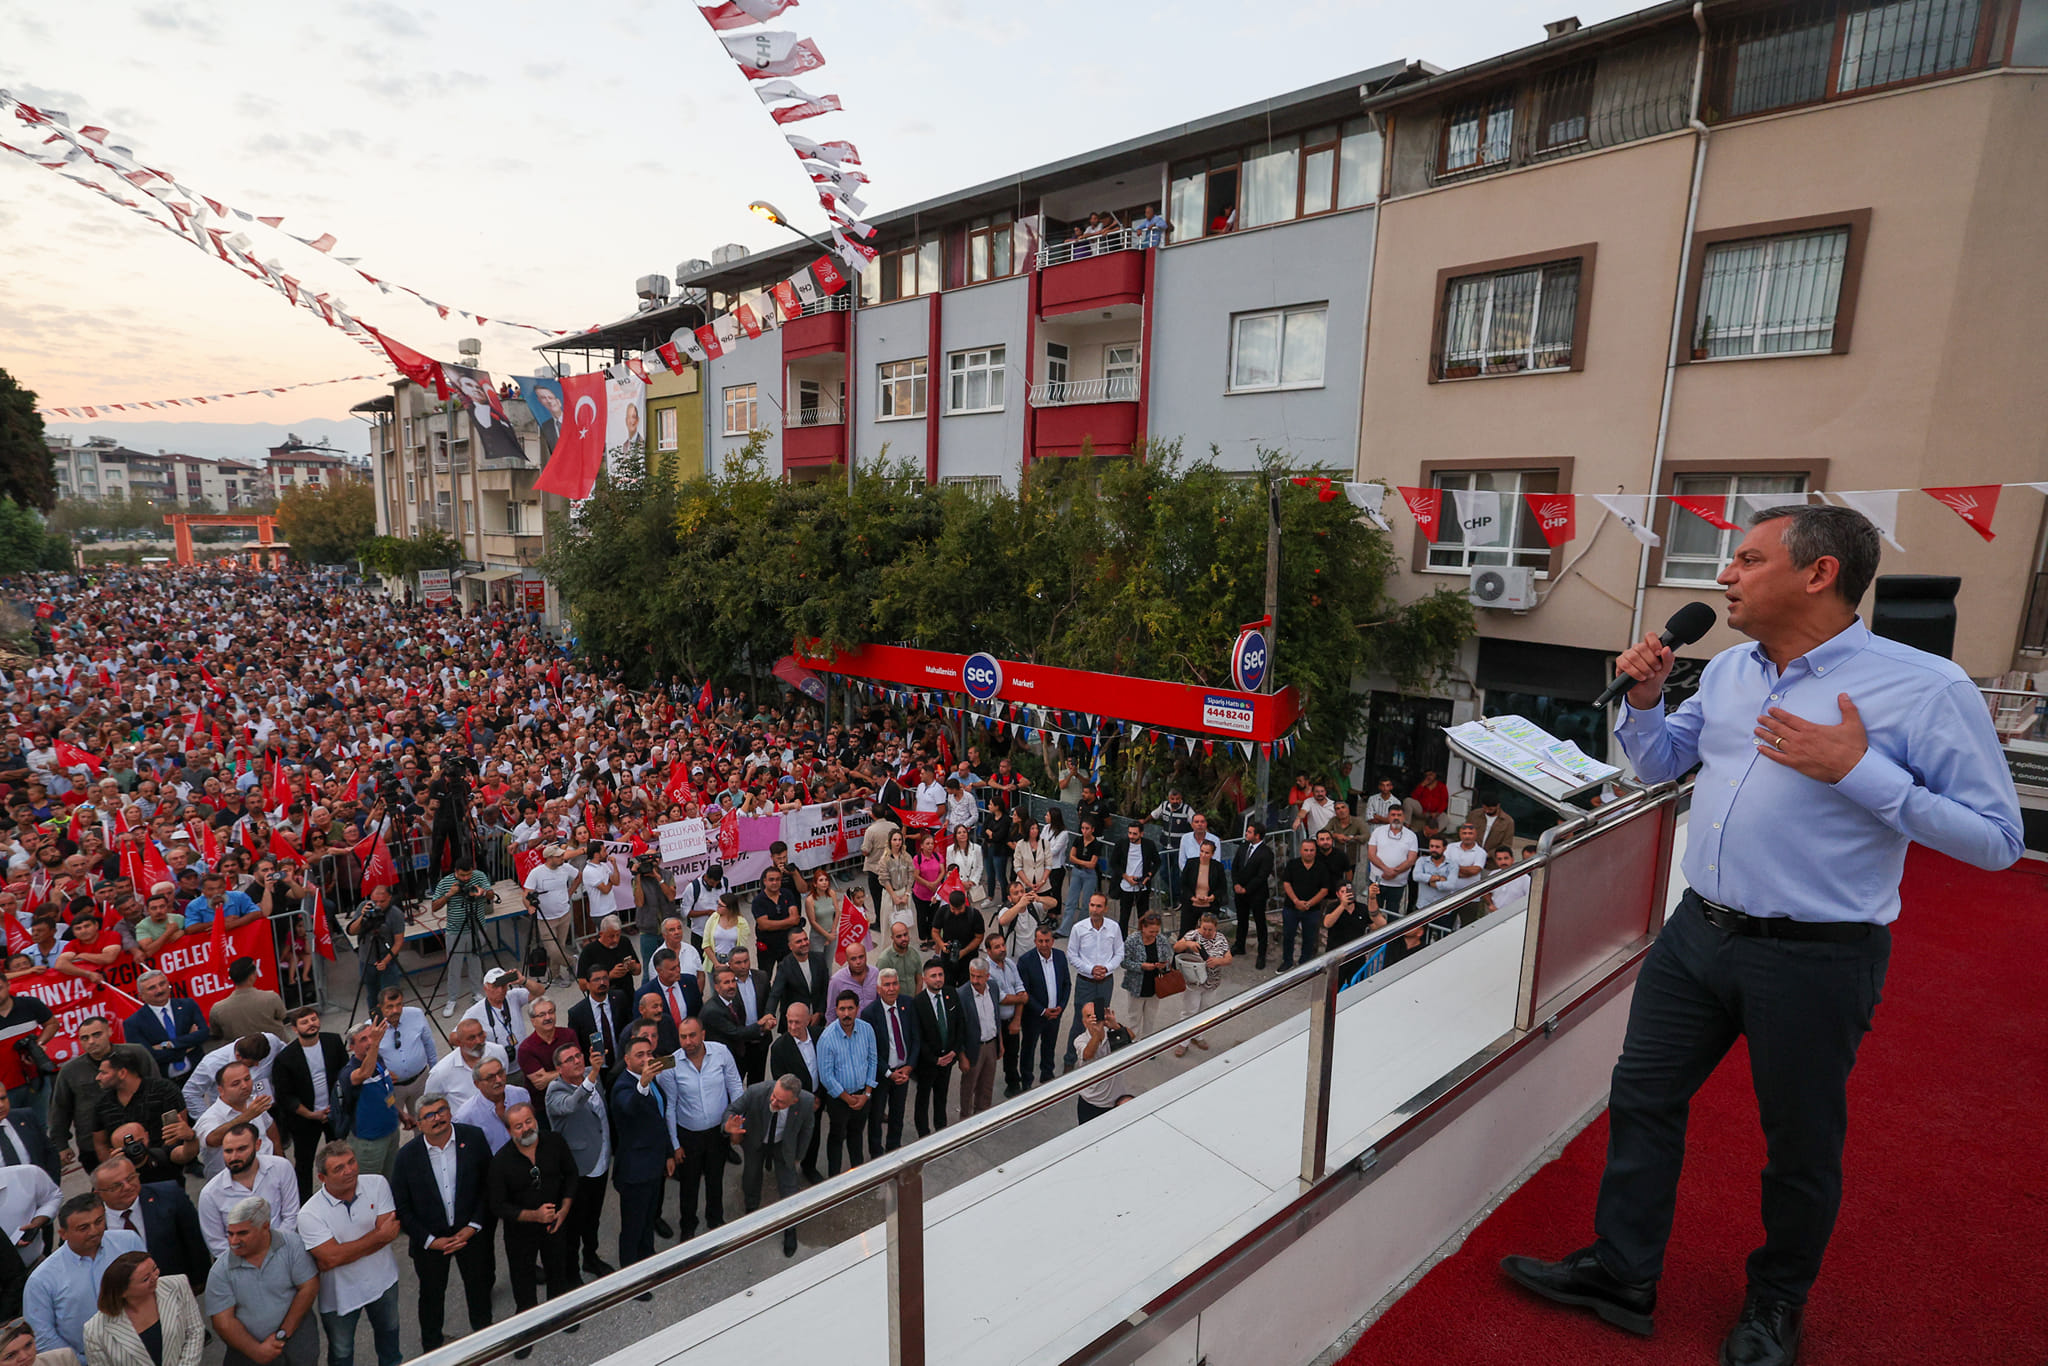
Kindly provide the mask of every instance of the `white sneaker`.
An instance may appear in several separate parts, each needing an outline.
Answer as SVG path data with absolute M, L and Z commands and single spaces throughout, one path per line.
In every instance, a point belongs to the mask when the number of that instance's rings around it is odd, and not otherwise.
M 452 1017 L 454 1011 L 454 1006 L 452 1000 L 444 1004 L 441 1014 L 444 1018 Z

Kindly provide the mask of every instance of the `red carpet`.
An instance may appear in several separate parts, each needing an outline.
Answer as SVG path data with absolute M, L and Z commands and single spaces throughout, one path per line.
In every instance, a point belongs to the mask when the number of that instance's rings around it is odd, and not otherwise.
M 1826 1263 L 1809 1305 L 1800 1362 L 1847 1366 L 1886 1363 L 2036 1366 L 2048 1361 L 2048 1018 L 2043 1006 L 2048 949 L 2048 876 L 2038 861 L 1989 875 L 1918 848 L 1909 860 L 1885 994 L 1852 1076 L 1844 1203 Z M 1744 1258 L 1761 1239 L 1758 1180 L 1765 1152 L 1740 1044 L 1697 1097 L 1653 1339 L 1642 1340 L 1529 1296 L 1503 1279 L 1497 1262 L 1511 1252 L 1556 1257 L 1587 1243 L 1608 1133 L 1604 1115 L 1534 1176 L 1375 1324 L 1344 1359 L 1345 1366 L 1484 1363 L 1711 1363 L 1742 1299 Z

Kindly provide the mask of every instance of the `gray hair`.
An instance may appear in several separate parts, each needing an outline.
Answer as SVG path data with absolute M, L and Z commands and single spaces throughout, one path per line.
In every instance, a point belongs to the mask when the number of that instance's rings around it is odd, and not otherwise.
M 453 1105 L 450 1097 L 446 1092 L 438 1090 L 432 1090 L 424 1093 L 415 1108 L 415 1114 L 422 1112 L 427 1108 L 437 1105 L 446 1106 L 452 1111 Z
M 270 1203 L 262 1196 L 248 1196 L 234 1202 L 227 1208 L 225 1222 L 228 1227 L 243 1224 L 267 1226 L 271 1223 L 272 1211 Z
M 795 1073 L 786 1073 L 777 1078 L 775 1084 L 777 1089 L 789 1094 L 800 1094 L 803 1089 L 802 1081 Z
M 664 947 L 656 951 L 651 958 L 650 966 L 656 969 L 670 964 L 679 962 L 679 955 L 673 950 Z
M 323 1177 L 332 1158 L 343 1156 L 357 1157 L 356 1151 L 352 1143 L 345 1139 L 335 1139 L 327 1142 L 319 1149 L 315 1157 L 315 1166 L 316 1174 Z
M 544 1007 L 551 1007 L 554 1003 L 544 996 L 536 995 L 529 1002 L 525 1010 L 530 1019 L 536 1019 L 538 1011 Z
M 606 915 L 599 923 L 599 932 L 610 931 L 619 931 L 623 929 L 622 923 L 617 915 Z
M 483 1060 L 471 1069 L 473 1081 L 481 1081 L 486 1069 L 494 1065 L 503 1067 L 496 1058 L 487 1055 Z
M 1780 535 L 1794 567 L 1805 568 L 1824 556 L 1837 559 L 1836 593 L 1853 609 L 1859 604 L 1876 573 L 1881 555 L 1880 535 L 1873 523 L 1861 513 L 1846 507 L 1792 504 L 1763 509 L 1754 516 L 1753 526 L 1780 519 L 1789 522 Z
M 376 1027 L 382 1022 L 365 1020 L 357 1023 L 350 1029 L 348 1038 L 351 1045 L 366 1032 Z
M 883 968 L 878 971 L 877 978 L 878 985 L 886 981 L 896 981 L 899 977 L 898 971 L 893 968 Z

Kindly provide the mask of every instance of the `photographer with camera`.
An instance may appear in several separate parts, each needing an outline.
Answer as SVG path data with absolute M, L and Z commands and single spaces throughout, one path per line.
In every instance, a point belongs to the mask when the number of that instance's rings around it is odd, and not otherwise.
M 658 853 L 650 851 L 634 857 L 631 863 L 635 929 L 638 935 L 638 956 L 642 962 L 651 961 L 652 953 L 662 945 L 661 926 L 665 920 L 677 914 L 678 894 L 674 879 L 662 869 Z
M 453 870 L 436 885 L 430 904 L 435 909 L 446 908 L 447 979 L 444 985 L 443 1017 L 454 1015 L 456 999 L 473 976 L 479 995 L 484 981 L 481 951 L 485 921 L 495 905 L 496 894 L 489 877 L 474 867 L 474 857 L 464 848 L 455 849 Z

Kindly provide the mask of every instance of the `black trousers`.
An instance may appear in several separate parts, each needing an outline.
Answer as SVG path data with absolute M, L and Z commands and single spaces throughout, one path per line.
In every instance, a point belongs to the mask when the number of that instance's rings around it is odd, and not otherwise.
M 619 1266 L 629 1265 L 652 1255 L 654 1248 L 654 1221 L 658 1216 L 666 1183 L 663 1177 L 641 1182 L 617 1182 L 620 1203 Z
M 1846 1083 L 1881 994 L 1892 938 L 1884 926 L 1855 943 L 1803 942 L 1731 936 L 1708 923 L 1690 891 L 1643 962 L 1612 1083 L 1609 1151 L 1595 1214 L 1598 1253 L 1612 1274 L 1634 1283 L 1659 1277 L 1672 1222 L 1690 1101 L 1740 1035 L 1745 1037 L 1768 1157 L 1761 1181 L 1765 1243 L 1747 1259 L 1748 1285 L 1766 1295 L 1802 1304 L 1818 1272 L 1839 1209 L 1842 1185 L 1841 1160 L 1847 1124 Z
M 872 1096 L 867 1107 L 857 1111 L 841 1097 L 828 1097 L 826 1106 L 828 1134 L 826 1145 L 828 1175 L 837 1175 L 842 1169 L 842 1153 L 845 1165 L 857 1166 L 864 1160 L 863 1153 L 868 1125 L 868 1112 L 873 1106 Z
M 1002 1052 L 1001 1056 L 1006 1088 L 1017 1088 L 1023 1080 L 1028 1080 L 1028 1062 L 1020 1069 L 1020 1060 L 1023 1050 L 1021 1027 L 1013 1031 L 1010 1027 L 1011 1021 L 1000 1021 L 998 1036 Z M 1029 1011 L 1028 1001 L 1015 1008 L 1021 1011 Z M 1025 1075 L 1020 1080 L 1020 1070 Z
M 325 1137 L 325 1126 L 317 1121 L 308 1121 L 294 1115 L 281 1120 L 284 1133 L 290 1145 L 301 1201 L 309 1199 L 313 1186 L 313 1160 Z M 448 1260 L 435 1254 L 440 1261 Z
M 946 1110 L 953 1067 L 933 1065 L 914 1069 L 912 1079 L 914 1090 L 914 1120 L 917 1133 L 920 1139 L 936 1129 L 943 1129 L 947 1123 Z
M 539 1303 L 538 1270 L 545 1279 L 548 1298 L 553 1299 L 578 1287 L 580 1282 L 575 1269 L 573 1240 L 564 1232 L 550 1235 L 543 1224 L 508 1222 L 503 1225 L 507 1263 L 516 1308 L 523 1311 Z
M 1115 880 L 1114 895 L 1117 906 L 1117 916 L 1120 928 L 1128 935 L 1135 924 L 1150 908 L 1152 893 L 1150 883 L 1137 892 L 1126 891 L 1121 884 L 1121 874 Z
M 1049 1082 L 1053 1079 L 1055 1054 L 1061 1026 L 1066 1020 L 1069 1010 L 1063 1010 L 1060 1016 L 1048 1019 L 1028 1001 L 1018 1008 L 1026 1012 L 1022 1029 L 1022 1049 L 1019 1069 L 1021 1082 L 1030 1085 L 1035 1058 L 1039 1082 Z
M 1242 956 L 1246 950 L 1248 930 L 1255 929 L 1257 936 L 1257 951 L 1260 957 L 1265 957 L 1269 950 L 1269 926 L 1267 916 L 1269 889 L 1264 882 L 1245 883 L 1246 892 L 1236 898 L 1237 921 L 1233 954 Z
M 868 1118 L 868 1154 L 872 1158 L 901 1147 L 905 1107 L 911 1084 L 909 1078 L 900 1084 L 893 1082 L 885 1072 L 878 1082 L 865 1108 Z
M 605 1175 L 579 1177 L 567 1230 L 573 1236 L 572 1240 L 585 1259 L 598 1259 L 598 1232 L 606 1197 L 607 1181 Z
M 697 1227 L 700 1188 L 706 1227 L 717 1228 L 725 1221 L 723 1207 L 724 1176 L 728 1144 L 723 1130 L 715 1128 L 705 1130 L 679 1130 L 679 1140 L 683 1156 L 675 1174 L 681 1189 L 678 1224 L 681 1240 L 693 1237 Z
M 422 1348 L 430 1351 L 445 1344 L 445 1300 L 452 1267 L 461 1273 L 469 1331 L 474 1332 L 492 1323 L 491 1298 L 495 1280 L 495 1259 L 492 1241 L 487 1230 L 479 1230 L 462 1250 L 449 1256 L 434 1250 L 414 1250 L 410 1253 L 418 1282 L 417 1311 Z

